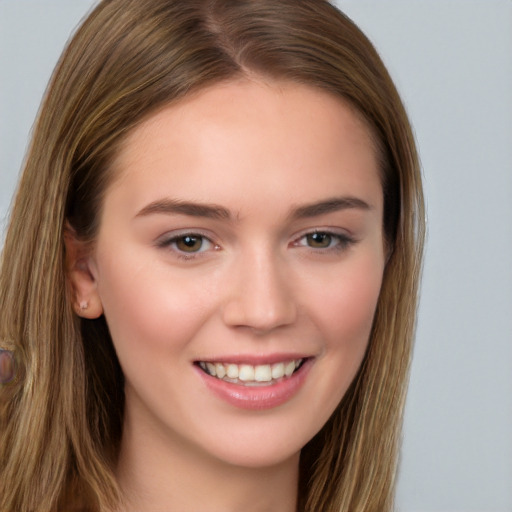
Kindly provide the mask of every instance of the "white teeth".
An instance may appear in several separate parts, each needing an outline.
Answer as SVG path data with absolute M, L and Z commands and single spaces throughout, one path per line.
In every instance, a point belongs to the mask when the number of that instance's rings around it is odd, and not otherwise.
M 216 372 L 215 365 L 211 363 L 207 362 L 206 365 L 208 372 L 210 375 L 215 376 L 216 374 Z
M 215 366 L 216 374 L 217 377 L 221 379 L 225 377 L 226 374 L 226 370 L 223 364 L 219 363 L 218 362 Z
M 260 365 L 255 367 L 254 376 L 254 380 L 258 382 L 268 382 L 272 380 L 272 374 L 270 365 Z
M 255 369 L 253 366 L 247 365 L 241 365 L 239 368 L 239 373 L 238 378 L 243 381 L 254 381 L 255 373 Z
M 277 379 L 282 378 L 285 374 L 285 368 L 284 363 L 276 363 L 278 364 L 272 365 L 271 374 L 273 379 Z
M 239 370 L 238 365 L 233 364 L 229 364 L 228 366 L 227 364 L 227 376 L 232 379 L 234 379 L 238 378 L 239 374 Z
M 288 377 L 290 377 L 293 373 L 295 370 L 295 361 L 291 361 L 285 365 L 285 375 Z
M 199 365 L 205 372 L 214 377 L 231 382 L 235 382 L 240 381 L 246 385 L 256 385 L 259 383 L 270 383 L 284 377 L 290 377 L 303 361 L 303 359 L 298 359 L 285 362 L 276 363 L 272 364 L 256 365 L 243 364 L 239 365 L 230 363 L 229 364 L 205 362 L 201 361 Z

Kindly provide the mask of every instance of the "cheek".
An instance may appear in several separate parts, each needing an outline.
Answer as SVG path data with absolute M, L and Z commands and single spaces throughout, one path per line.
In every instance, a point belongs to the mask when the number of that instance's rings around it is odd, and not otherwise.
M 365 348 L 368 341 L 382 282 L 383 265 L 374 259 L 370 259 L 366 261 L 361 261 L 356 265 L 348 266 L 337 272 L 330 275 L 327 285 L 310 297 L 311 303 L 316 305 L 316 312 L 317 326 L 323 333 L 331 349 L 338 348 L 345 350 Z
M 324 276 L 317 276 L 316 284 L 324 286 L 308 287 L 310 291 L 308 298 L 310 317 L 314 324 L 314 332 L 320 334 L 322 348 L 317 363 L 312 369 L 315 385 L 308 398 L 318 406 L 314 435 L 325 423 L 339 404 L 357 374 L 362 362 L 367 348 L 381 285 L 383 267 L 379 259 L 371 258 L 343 267 Z
M 135 258 L 122 261 L 108 262 L 101 268 L 98 290 L 103 304 L 105 316 L 117 351 L 120 359 L 134 354 L 138 357 L 144 357 L 144 353 L 149 355 L 148 349 L 166 354 L 180 348 L 191 338 L 206 314 L 208 306 L 202 298 L 206 296 L 201 282 L 180 278 L 151 263 L 143 266 L 137 265 Z M 144 351 L 133 352 L 138 349 L 144 349 Z
M 344 289 L 337 293 L 333 292 L 331 295 L 332 299 L 331 306 L 327 311 L 332 334 L 333 333 L 335 337 L 338 332 L 340 343 L 343 339 L 348 343 L 352 342 L 356 344 L 366 344 L 372 325 L 377 301 L 380 289 L 380 280 L 371 282 L 354 280 L 354 283 L 346 282 L 342 285 Z
M 329 369 L 325 373 L 327 387 L 334 391 L 332 398 L 332 407 L 336 407 L 355 376 L 363 360 L 368 344 L 381 285 L 383 266 L 378 262 L 371 260 L 366 264 L 356 265 L 332 276 L 329 286 L 324 290 L 322 302 L 325 307 L 317 309 L 316 319 L 317 327 L 322 333 L 325 341 L 323 357 L 325 366 Z M 312 297 L 313 302 L 319 303 L 320 297 Z

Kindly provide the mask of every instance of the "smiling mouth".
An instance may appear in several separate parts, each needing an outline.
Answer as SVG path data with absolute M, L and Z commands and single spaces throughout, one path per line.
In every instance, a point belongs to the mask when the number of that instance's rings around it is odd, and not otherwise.
M 226 382 L 247 386 L 266 386 L 275 384 L 290 377 L 301 368 L 306 359 L 302 358 L 271 364 L 256 365 L 225 363 L 200 361 L 196 363 L 207 375 Z

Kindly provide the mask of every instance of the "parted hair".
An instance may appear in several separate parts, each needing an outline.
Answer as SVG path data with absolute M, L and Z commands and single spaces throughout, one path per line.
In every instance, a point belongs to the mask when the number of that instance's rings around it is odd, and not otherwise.
M 151 114 L 201 88 L 249 74 L 317 87 L 349 103 L 364 119 L 377 147 L 384 198 L 384 228 L 388 257 L 367 352 L 356 378 L 325 427 L 301 450 L 299 504 L 300 512 L 388 512 L 392 510 L 404 403 L 414 332 L 424 230 L 424 211 L 419 164 L 412 132 L 403 104 L 376 50 L 354 23 L 326 0 L 102 0 L 73 35 L 54 72 L 37 119 L 12 210 L 1 259 L 0 290 L 0 347 L 15 352 L 18 377 L 11 383 L 0 388 L 0 512 L 113 511 L 120 497 L 114 474 L 122 428 L 124 402 L 123 377 L 104 318 L 84 321 L 74 313 L 67 277 L 64 237 L 66 226 L 71 226 L 80 239 L 93 243 L 97 233 L 104 193 L 112 180 L 110 164 L 126 135 Z

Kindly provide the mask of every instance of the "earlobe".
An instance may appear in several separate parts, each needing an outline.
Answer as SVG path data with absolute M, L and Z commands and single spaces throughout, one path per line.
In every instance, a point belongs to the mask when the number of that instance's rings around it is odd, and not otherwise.
M 70 289 L 73 308 L 78 316 L 88 319 L 92 319 L 100 317 L 103 313 L 102 303 L 97 288 L 97 280 L 92 268 L 92 258 L 89 244 L 78 239 L 73 228 L 67 222 L 64 232 L 65 255 L 66 267 L 66 278 Z

